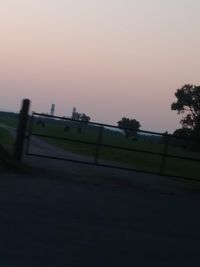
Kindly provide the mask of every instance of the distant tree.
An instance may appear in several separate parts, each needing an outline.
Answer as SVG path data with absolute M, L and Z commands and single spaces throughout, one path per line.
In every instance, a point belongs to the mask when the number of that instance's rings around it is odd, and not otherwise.
M 137 132 L 141 126 L 139 122 L 135 119 L 131 119 L 123 117 L 119 122 L 118 120 L 118 125 L 120 129 L 121 127 L 124 131 L 126 138 L 133 137 L 134 139 L 137 135 Z M 124 128 L 126 129 L 123 129 Z
M 92 119 L 84 113 L 82 115 L 81 113 L 80 120 L 86 123 L 87 123 Z
M 72 119 L 76 120 L 80 120 L 81 114 L 77 112 L 74 112 L 72 116 Z
M 88 123 L 89 122 L 91 118 L 84 113 L 80 113 L 75 111 L 74 110 L 71 118 L 75 120 L 82 121 L 86 123 Z

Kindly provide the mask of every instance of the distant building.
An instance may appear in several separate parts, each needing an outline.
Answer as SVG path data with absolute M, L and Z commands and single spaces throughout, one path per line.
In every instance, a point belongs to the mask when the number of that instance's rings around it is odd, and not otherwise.
M 51 106 L 50 115 L 54 116 L 55 110 L 55 104 L 52 104 Z
M 71 118 L 75 120 L 79 120 L 80 118 L 80 116 L 81 114 L 77 112 L 75 106 L 72 111 L 72 115 Z
M 74 119 L 76 113 L 76 109 L 77 108 L 73 107 L 72 114 L 71 118 Z

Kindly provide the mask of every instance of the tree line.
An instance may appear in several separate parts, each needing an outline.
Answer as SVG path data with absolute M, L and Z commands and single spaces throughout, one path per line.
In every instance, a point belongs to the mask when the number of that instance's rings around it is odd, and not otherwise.
M 192 145 L 192 150 L 196 149 L 200 150 L 200 86 L 190 84 L 186 84 L 178 89 L 177 89 L 175 93 L 176 101 L 171 104 L 171 110 L 176 111 L 180 115 L 185 115 L 180 119 L 181 128 L 174 131 L 173 136 L 178 139 L 179 138 L 187 138 L 193 140 Z M 118 121 L 118 127 L 122 129 L 126 138 L 128 139 L 132 138 L 132 140 L 137 139 L 137 135 L 139 130 L 141 126 L 140 122 L 134 118 L 123 117 L 122 119 Z M 84 113 L 73 112 L 72 119 L 83 122 L 86 124 L 90 123 L 91 118 Z M 65 131 L 69 131 L 70 127 L 66 124 Z M 38 124 L 44 125 L 39 120 Z M 81 126 L 78 131 L 81 133 Z M 181 142 L 185 145 L 187 142 Z M 174 142 L 178 144 L 178 141 Z
M 171 110 L 176 111 L 179 115 L 183 115 L 180 121 L 181 126 L 182 127 L 174 131 L 173 136 L 192 140 L 192 144 L 190 141 L 190 147 L 193 150 L 200 150 L 200 86 L 190 84 L 186 84 L 178 89 L 177 89 L 175 93 L 176 101 L 171 104 Z M 122 118 L 118 123 L 119 127 L 129 128 L 133 130 L 136 134 L 141 126 L 137 120 L 133 119 L 126 118 Z M 125 129 L 125 134 L 127 138 L 130 136 L 131 132 Z M 185 145 L 188 142 L 184 142 Z

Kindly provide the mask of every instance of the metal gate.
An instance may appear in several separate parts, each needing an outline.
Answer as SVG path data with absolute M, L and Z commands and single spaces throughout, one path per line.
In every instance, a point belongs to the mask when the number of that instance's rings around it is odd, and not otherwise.
M 26 150 L 26 154 L 30 156 L 53 159 L 112 168 L 148 173 L 159 175 L 168 176 L 199 181 L 200 177 L 200 155 L 199 151 L 192 151 L 195 145 L 195 141 L 188 138 L 179 137 L 165 133 L 161 133 L 139 130 L 136 131 L 128 128 L 120 128 L 117 126 L 93 122 L 88 122 L 62 117 L 33 112 L 29 123 Z M 33 138 L 44 141 L 53 146 L 62 148 L 62 150 L 70 151 L 73 155 L 77 155 L 77 158 L 38 153 L 32 151 L 31 144 Z M 127 138 L 124 134 L 125 131 L 129 131 L 131 137 Z

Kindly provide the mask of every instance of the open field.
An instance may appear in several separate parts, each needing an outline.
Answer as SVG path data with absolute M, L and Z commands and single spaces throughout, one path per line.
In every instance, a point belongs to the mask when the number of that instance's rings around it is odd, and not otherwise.
M 18 114 L 16 113 L 8 112 L 4 112 L 0 111 L 0 123 L 10 126 L 15 127 L 17 127 L 18 121 Z
M 139 135 L 137 140 L 128 140 L 120 131 L 112 131 L 105 128 L 104 127 L 101 142 L 105 145 L 109 145 L 121 147 L 122 149 L 104 147 L 98 148 L 99 156 L 99 160 L 105 160 L 110 162 L 114 165 L 118 164 L 123 167 L 153 172 L 160 172 L 161 163 L 162 161 L 162 156 L 149 154 L 148 152 L 159 153 L 163 153 L 164 149 L 164 143 L 161 136 L 157 135 L 151 136 Z M 32 133 L 51 136 L 56 136 L 60 138 L 66 138 L 81 141 L 95 143 L 99 141 L 100 127 L 85 124 L 76 122 L 76 123 L 68 121 L 39 118 L 35 117 L 32 127 Z M 165 165 L 165 173 L 167 174 L 200 179 L 200 163 L 181 159 L 167 158 Z M 86 144 L 78 143 L 68 139 L 68 141 L 41 137 L 46 141 L 59 147 L 78 154 L 95 157 L 97 146 L 93 144 Z M 168 145 L 168 153 L 174 156 L 188 157 L 189 158 L 200 159 L 200 153 L 192 152 L 179 146 Z M 0 121 L 14 127 L 17 125 L 17 118 L 16 114 L 8 114 L 8 115 L 0 113 Z M 136 151 L 127 151 L 123 149 L 132 149 L 146 151 L 147 153 L 143 153 Z M 45 126 L 41 125 L 38 121 L 44 121 Z

